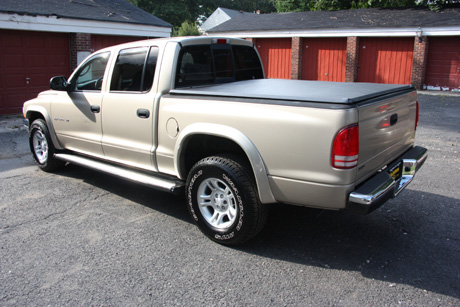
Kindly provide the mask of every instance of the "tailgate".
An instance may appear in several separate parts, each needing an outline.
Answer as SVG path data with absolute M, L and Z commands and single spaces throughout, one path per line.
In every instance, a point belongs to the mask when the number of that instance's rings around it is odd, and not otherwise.
M 417 110 L 416 101 L 417 97 L 415 91 L 412 92 L 364 104 L 358 106 L 359 118 L 359 142 L 360 140 L 357 181 L 359 183 L 366 179 L 378 170 L 384 167 L 413 146 L 415 135 L 416 114 Z

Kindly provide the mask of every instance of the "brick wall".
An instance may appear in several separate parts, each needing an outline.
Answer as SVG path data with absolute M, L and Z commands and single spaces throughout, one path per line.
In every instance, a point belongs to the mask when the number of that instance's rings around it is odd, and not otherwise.
M 359 46 L 359 41 L 358 37 L 347 37 L 347 52 L 346 65 L 345 82 L 356 82 L 357 80 L 358 68 Z
M 428 37 L 422 37 L 422 41 L 419 41 L 419 37 L 415 37 L 414 43 L 413 64 L 412 70 L 411 83 L 415 88 L 419 90 L 423 88 L 425 76 L 427 60 L 428 52 L 428 43 L 429 45 Z
M 421 42 L 418 37 L 414 37 L 414 46 L 413 65 L 411 79 L 412 85 L 418 89 L 423 89 L 426 70 L 428 51 L 428 37 L 423 37 Z M 359 60 L 359 37 L 347 37 L 347 52 L 346 63 L 345 82 L 356 82 L 358 78 Z M 291 69 L 291 79 L 296 80 L 302 79 L 302 43 L 303 39 L 300 37 L 292 37 L 292 44 Z M 255 39 L 248 39 L 254 43 L 255 43 Z
M 77 60 L 78 52 L 87 52 L 91 53 L 91 35 L 86 33 L 74 33 L 70 34 L 70 42 L 71 64 L 71 70 L 74 70 L 77 66 L 78 61 Z
M 291 66 L 291 79 L 296 80 L 300 80 L 301 78 L 302 66 L 302 38 L 298 37 L 293 37 L 292 40 L 292 45 Z

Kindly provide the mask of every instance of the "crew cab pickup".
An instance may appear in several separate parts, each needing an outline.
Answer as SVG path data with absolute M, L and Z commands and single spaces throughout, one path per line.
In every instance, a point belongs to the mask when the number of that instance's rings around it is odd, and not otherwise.
M 413 145 L 419 112 L 415 89 L 408 85 L 399 85 L 266 79 L 258 53 L 251 42 L 232 38 L 194 37 L 147 40 L 119 45 L 97 51 L 82 62 L 68 80 L 63 76 L 51 78 L 50 90 L 40 93 L 37 98 L 25 102 L 23 112 L 29 126 L 29 142 L 34 159 L 42 170 L 50 172 L 69 163 L 84 166 L 170 192 L 184 192 L 188 210 L 201 231 L 212 240 L 229 245 L 240 244 L 254 237 L 266 223 L 269 204 L 280 203 L 334 210 L 346 209 L 366 214 L 401 192 L 413 178 L 426 159 L 427 149 Z

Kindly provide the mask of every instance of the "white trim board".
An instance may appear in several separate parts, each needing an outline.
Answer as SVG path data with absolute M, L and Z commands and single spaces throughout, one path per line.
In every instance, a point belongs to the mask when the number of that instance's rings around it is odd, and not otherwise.
M 114 22 L 110 22 L 65 18 L 59 18 L 55 16 L 32 16 L 13 14 L 8 14 L 0 13 L 0 29 L 36 31 L 73 33 L 83 33 L 107 35 L 119 35 L 147 37 L 170 37 L 172 29 L 167 27 L 161 27 L 148 25 Z
M 420 28 L 416 27 L 412 27 L 410 28 L 384 28 L 362 29 L 335 29 L 313 30 L 278 30 L 256 31 L 215 32 L 211 32 L 207 35 L 214 36 L 227 36 L 243 38 L 280 38 L 284 37 L 288 38 L 293 37 L 369 37 L 415 37 Z M 460 36 L 460 26 L 456 26 L 454 27 L 439 27 L 421 28 L 422 32 L 422 36 Z

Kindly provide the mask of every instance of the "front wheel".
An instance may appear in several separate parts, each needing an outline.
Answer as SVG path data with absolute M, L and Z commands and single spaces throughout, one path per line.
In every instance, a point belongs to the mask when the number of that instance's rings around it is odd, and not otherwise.
M 268 209 L 266 205 L 260 203 L 253 178 L 247 173 L 248 167 L 236 157 L 232 158 L 219 156 L 202 159 L 194 165 L 188 176 L 186 187 L 186 193 L 188 209 L 195 222 L 202 232 L 211 239 L 219 243 L 227 245 L 236 245 L 241 244 L 252 238 L 261 231 L 266 222 L 268 214 Z
M 51 172 L 64 165 L 64 162 L 56 159 L 54 156 L 56 150 L 55 149 L 51 140 L 48 128 L 45 121 L 41 119 L 37 119 L 30 125 L 29 134 L 29 145 L 35 161 L 41 170 L 48 172 Z

